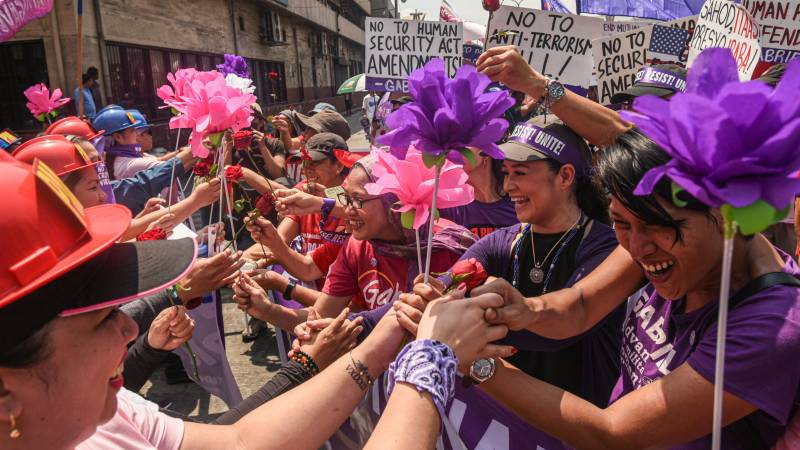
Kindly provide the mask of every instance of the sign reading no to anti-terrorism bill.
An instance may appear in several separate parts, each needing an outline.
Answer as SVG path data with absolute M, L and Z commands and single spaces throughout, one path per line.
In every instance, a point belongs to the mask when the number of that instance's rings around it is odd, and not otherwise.
M 534 69 L 551 78 L 570 85 L 588 87 L 591 83 L 593 62 L 591 40 L 604 36 L 604 23 L 603 19 L 514 7 L 503 6 L 492 15 L 489 25 L 489 40 L 487 48 L 508 45 L 516 45 L 523 56 Z
M 407 78 L 410 73 L 423 66 L 432 58 L 443 58 L 451 78 L 462 64 L 463 54 L 463 27 L 461 23 L 418 21 L 394 19 L 366 18 L 366 89 L 378 91 L 407 91 Z

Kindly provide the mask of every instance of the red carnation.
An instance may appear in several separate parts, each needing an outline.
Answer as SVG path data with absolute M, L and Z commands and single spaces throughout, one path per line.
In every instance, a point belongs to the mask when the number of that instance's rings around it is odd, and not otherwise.
M 241 165 L 237 164 L 238 165 L 229 166 L 225 168 L 225 177 L 227 181 L 234 183 L 238 182 L 243 176 L 243 171 Z
M 482 5 L 485 10 L 489 12 L 493 12 L 499 9 L 500 5 L 500 0 L 482 0 Z
M 235 149 L 240 150 L 249 150 L 253 137 L 253 133 L 248 130 L 241 130 L 233 134 L 234 145 Z
M 481 263 L 474 258 L 471 258 L 459 261 L 452 267 L 451 272 L 453 278 L 448 290 L 458 287 L 461 283 L 465 283 L 468 292 L 472 289 L 483 284 L 486 280 L 489 277 Z
M 273 81 L 278 79 L 279 78 L 279 74 L 275 71 L 271 71 L 268 73 L 268 77 Z
M 261 216 L 266 216 L 270 214 L 274 209 L 275 203 L 274 197 L 270 191 L 266 193 L 261 195 L 256 201 L 255 208 L 260 212 Z
M 195 164 L 193 171 L 194 174 L 199 177 L 206 177 L 210 175 L 211 167 L 212 167 L 210 163 L 205 161 L 200 161 Z
M 167 234 L 165 230 L 159 227 L 148 231 L 146 231 L 137 236 L 137 241 L 146 241 L 163 240 L 167 240 Z

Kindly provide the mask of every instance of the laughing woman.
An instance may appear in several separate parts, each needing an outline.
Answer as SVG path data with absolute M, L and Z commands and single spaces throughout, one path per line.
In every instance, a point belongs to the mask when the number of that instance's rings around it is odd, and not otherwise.
M 334 317 L 352 301 L 353 310 L 373 310 L 392 302 L 403 292 L 409 292 L 418 273 L 414 232 L 402 228 L 399 213 L 392 211 L 392 205 L 398 200 L 392 193 L 373 197 L 366 192 L 365 185 L 375 181 L 371 171 L 375 163 L 374 156 L 367 156 L 356 163 L 348 176 L 344 193 L 340 197 L 340 202 L 345 205 L 345 219 L 352 230 L 352 236 L 345 242 L 327 276 L 321 294 L 315 294 L 314 308 L 320 317 Z M 450 268 L 475 240 L 474 235 L 464 228 L 445 220 L 440 220 L 434 233 L 431 272 L 441 272 Z M 287 330 L 293 330 L 295 326 L 306 320 L 309 309 L 293 310 L 266 302 L 248 305 L 247 313 Z M 282 285 L 268 285 L 263 287 L 291 294 L 302 288 L 286 284 L 288 280 Z M 427 244 L 423 241 L 421 245 L 424 253 Z M 425 236 L 426 232 L 421 230 L 420 235 Z

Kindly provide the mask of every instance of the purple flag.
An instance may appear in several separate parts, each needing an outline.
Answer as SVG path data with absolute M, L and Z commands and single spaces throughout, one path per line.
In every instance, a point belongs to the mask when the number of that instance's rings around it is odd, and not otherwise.
M 670 20 L 698 14 L 703 4 L 703 0 L 578 0 L 578 12 L 614 16 L 626 16 L 662 20 Z
M 53 9 L 53 0 L 0 0 L 0 42 L 6 41 L 10 39 L 25 25 L 31 21 L 42 17 Z

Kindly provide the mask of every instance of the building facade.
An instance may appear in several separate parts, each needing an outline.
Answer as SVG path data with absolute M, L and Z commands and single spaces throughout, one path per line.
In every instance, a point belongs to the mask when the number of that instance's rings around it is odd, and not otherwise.
M 157 88 L 167 82 L 166 75 L 180 68 L 212 69 L 222 61 L 224 53 L 236 53 L 248 59 L 258 98 L 266 115 L 294 105 L 301 112 L 317 101 L 327 101 L 343 108 L 345 100 L 334 92 L 348 77 L 364 72 L 364 23 L 372 8 L 368 0 L 85 0 L 82 21 L 83 62 L 80 71 L 77 65 L 77 24 L 74 0 L 57 0 L 52 13 L 27 25 L 10 41 L 0 45 L 0 126 L 20 130 L 38 128 L 26 109 L 23 89 L 42 81 L 72 97 L 80 75 L 90 67 L 98 67 L 100 75 L 97 104 L 117 103 L 127 108 L 139 108 L 152 122 L 165 123 L 171 114 L 156 95 Z M 359 95 L 352 103 L 360 104 Z

